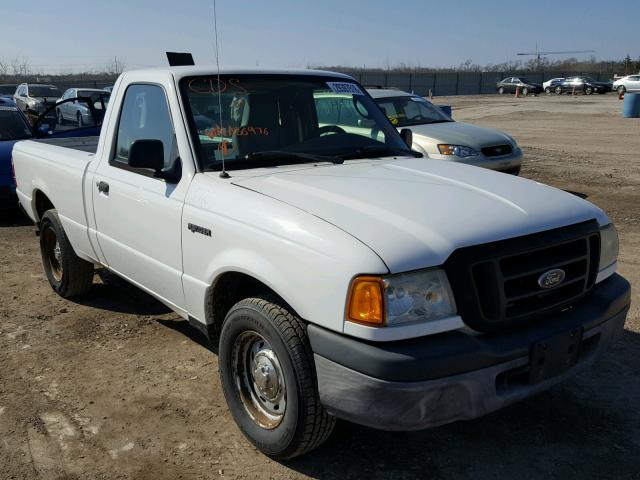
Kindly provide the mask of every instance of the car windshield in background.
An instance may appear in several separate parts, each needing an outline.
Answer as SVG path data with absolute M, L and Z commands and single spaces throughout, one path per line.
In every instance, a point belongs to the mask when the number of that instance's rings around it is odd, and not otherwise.
M 61 92 L 57 87 L 51 86 L 33 85 L 28 86 L 28 92 L 30 97 L 61 97 Z
M 275 166 L 295 163 L 316 162 L 324 160 L 338 162 L 348 158 L 378 157 L 411 153 L 396 131 L 372 100 L 357 83 L 339 78 L 304 75 L 236 75 L 221 77 L 219 84 L 215 76 L 190 77 L 182 80 L 181 85 L 193 134 L 199 147 L 199 163 L 203 170 L 221 171 L 223 156 L 227 170 Z
M 91 99 L 93 103 L 98 103 L 103 100 L 106 105 L 110 97 L 110 93 L 105 91 L 85 90 L 77 90 L 77 97 L 87 98 Z
M 524 78 L 520 77 L 519 79 L 521 83 L 528 84 L 532 83 L 526 78 Z
M 18 111 L 18 109 L 14 107 L 0 107 L 0 141 L 15 140 L 21 140 L 31 138 L 32 136 L 31 130 Z
M 403 127 L 415 125 L 449 122 L 454 121 L 442 111 L 442 110 L 423 98 L 418 96 L 401 96 L 397 97 L 381 98 L 375 100 L 394 126 Z

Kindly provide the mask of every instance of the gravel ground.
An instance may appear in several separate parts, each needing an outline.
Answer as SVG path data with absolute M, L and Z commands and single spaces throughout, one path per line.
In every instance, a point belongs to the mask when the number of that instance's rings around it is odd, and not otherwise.
M 572 380 L 545 393 L 483 418 L 416 433 L 384 433 L 341 422 L 333 438 L 319 450 L 296 461 L 277 463 L 260 454 L 243 438 L 227 411 L 217 375 L 217 357 L 187 324 L 147 295 L 107 273 L 99 272 L 93 292 L 72 302 L 56 297 L 43 276 L 35 230 L 18 214 L 0 213 L 0 371 L 0 479 L 136 479 L 291 478 L 463 478 L 601 478 L 640 479 L 640 321 L 637 286 L 633 291 L 634 301 L 623 337 L 597 365 Z M 516 98 L 495 96 L 437 98 L 435 102 L 453 105 L 455 119 L 503 129 L 514 135 L 526 152 L 523 176 L 581 194 L 607 211 L 617 224 L 621 239 L 620 270 L 635 286 L 640 285 L 640 119 L 621 119 L 621 104 L 614 95 Z

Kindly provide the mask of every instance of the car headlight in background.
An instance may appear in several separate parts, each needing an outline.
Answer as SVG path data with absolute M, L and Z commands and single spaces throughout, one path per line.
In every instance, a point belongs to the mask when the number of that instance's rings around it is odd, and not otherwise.
M 354 322 L 374 326 L 393 326 L 417 322 L 435 320 L 451 316 L 456 313 L 455 301 L 446 274 L 441 269 L 432 269 L 381 277 L 375 276 L 362 276 L 354 278 L 350 290 L 347 308 L 347 319 Z
M 601 271 L 616 263 L 619 249 L 619 241 L 617 232 L 613 224 L 608 224 L 600 229 L 601 249 L 599 267 L 599 271 Z
M 444 144 L 438 144 L 438 149 L 442 155 L 451 155 L 456 156 L 460 158 L 464 158 L 472 156 L 478 156 L 478 152 L 472 148 L 467 146 L 456 145 Z

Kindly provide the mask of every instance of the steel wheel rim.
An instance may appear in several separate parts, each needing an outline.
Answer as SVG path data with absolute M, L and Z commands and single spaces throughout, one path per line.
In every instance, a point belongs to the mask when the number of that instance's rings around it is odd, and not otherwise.
M 45 255 L 53 277 L 59 283 L 62 279 L 63 273 L 61 248 L 55 232 L 51 227 L 46 227 L 42 233 Z
M 232 368 L 235 388 L 247 413 L 256 424 L 265 429 L 274 429 L 282 422 L 286 409 L 286 388 L 282 368 L 276 355 L 269 343 L 263 336 L 254 331 L 248 331 L 240 334 L 236 339 L 233 346 L 232 361 Z

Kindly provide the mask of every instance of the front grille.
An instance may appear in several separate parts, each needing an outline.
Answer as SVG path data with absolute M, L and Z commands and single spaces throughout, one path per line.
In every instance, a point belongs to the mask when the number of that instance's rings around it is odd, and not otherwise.
M 595 284 L 600 254 L 600 241 L 598 224 L 595 220 L 571 226 L 507 240 L 461 249 L 454 252 L 445 264 L 462 319 L 472 327 L 482 331 L 487 331 L 516 325 L 566 307 L 581 298 Z M 537 283 L 540 276 L 553 269 L 562 269 L 565 274 L 565 279 L 554 288 L 543 288 Z
M 492 157 L 508 155 L 512 153 L 512 146 L 508 144 L 498 145 L 485 147 L 481 149 L 481 151 L 485 157 Z

